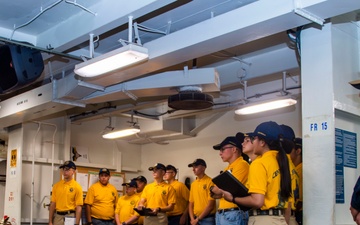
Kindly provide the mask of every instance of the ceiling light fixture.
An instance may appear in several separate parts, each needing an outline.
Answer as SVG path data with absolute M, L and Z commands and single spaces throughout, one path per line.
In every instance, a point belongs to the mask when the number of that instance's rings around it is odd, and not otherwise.
M 128 136 L 139 133 L 140 132 L 140 128 L 138 124 L 137 123 L 133 121 L 133 113 L 131 116 L 131 121 L 127 121 L 132 125 L 130 127 L 123 129 L 118 130 L 114 130 L 114 127 L 111 126 L 111 116 L 109 119 L 109 124 L 105 129 L 105 131 L 103 135 L 101 136 L 105 139 L 114 139 Z M 106 130 L 110 130 L 111 131 L 106 131 Z
M 125 129 L 113 131 L 110 132 L 102 135 L 103 138 L 106 139 L 114 139 L 129 136 L 140 132 L 140 127 L 136 125 L 133 125 L 132 127 Z
M 265 102 L 257 103 L 252 104 L 254 105 L 248 105 L 239 109 L 235 110 L 235 114 L 240 115 L 245 115 L 257 113 L 271 110 L 285 107 L 293 105 L 297 103 L 297 101 L 296 100 L 289 97 L 288 98 L 282 99 L 273 100 Z
M 115 70 L 128 67 L 142 62 L 148 60 L 148 50 L 145 48 L 132 43 L 128 44 L 115 50 L 76 65 L 74 72 L 80 76 L 85 77 L 93 77 L 101 75 L 109 72 Z

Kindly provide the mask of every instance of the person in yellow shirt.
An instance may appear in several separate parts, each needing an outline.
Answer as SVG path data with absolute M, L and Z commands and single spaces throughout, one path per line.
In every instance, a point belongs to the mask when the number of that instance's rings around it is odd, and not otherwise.
M 59 167 L 62 169 L 63 179 L 55 184 L 52 189 L 51 200 L 49 208 L 49 225 L 64 225 L 65 217 L 75 217 L 75 225 L 79 225 L 81 214 L 83 202 L 83 192 L 80 184 L 73 179 L 73 176 L 76 170 L 76 165 L 71 161 L 67 161 Z
M 164 165 L 160 163 L 158 163 L 153 166 L 149 167 L 149 171 L 152 171 L 154 180 L 154 182 L 146 185 L 141 195 L 140 200 L 138 204 L 138 210 L 142 210 L 145 207 L 151 209 L 154 216 L 145 216 L 144 221 L 144 225 L 168 225 L 168 222 L 166 213 L 172 211 L 176 202 L 176 197 L 174 188 L 170 185 L 166 183 L 163 179 L 166 169 Z
M 249 196 L 243 197 L 234 197 L 230 192 L 223 191 L 223 195 L 225 199 L 234 203 L 252 208 L 249 212 L 249 224 L 264 225 L 272 224 L 275 225 L 287 225 L 285 218 L 285 211 L 288 207 L 288 203 L 292 193 L 291 184 L 291 179 L 288 159 L 284 150 L 282 147 L 282 129 L 276 122 L 268 121 L 258 125 L 253 133 L 248 133 L 253 143 L 253 150 L 257 157 L 250 165 L 248 180 Z
M 140 200 L 141 194 L 147 184 L 147 179 L 143 176 L 141 175 L 137 177 L 132 179 L 132 180 L 136 181 L 137 185 L 136 191 L 136 195 L 138 195 Z M 140 216 L 138 220 L 138 225 L 143 225 L 144 223 L 144 216 Z
M 237 137 L 233 136 L 226 137 L 221 143 L 212 147 L 216 150 L 219 150 L 219 154 L 223 162 L 227 162 L 228 166 L 223 171 L 230 171 L 232 175 L 242 183 L 246 184 L 249 170 L 249 163 L 243 159 L 242 154 L 242 144 L 244 141 L 244 134 L 240 135 L 238 132 Z M 232 202 L 227 201 L 222 197 L 221 190 L 218 196 L 220 197 L 218 209 L 216 213 L 216 225 L 247 225 L 248 219 L 248 214 L 244 211 L 240 209 L 237 205 Z M 219 188 L 215 187 L 211 189 L 213 193 L 219 192 Z
M 166 168 L 166 172 L 164 178 L 164 180 L 168 182 L 175 190 L 176 194 L 176 203 L 174 207 L 174 210 L 167 213 L 168 217 L 168 225 L 185 225 L 188 219 L 188 209 L 189 193 L 189 189 L 182 183 L 175 179 L 177 174 L 177 169 L 172 165 L 167 165 Z
M 88 225 L 92 224 L 97 225 L 113 225 L 115 216 L 115 208 L 118 197 L 118 194 L 116 189 L 113 185 L 109 183 L 110 176 L 110 172 L 107 168 L 103 168 L 99 170 L 99 181 L 92 185 L 89 189 L 86 196 L 85 200 L 87 223 Z
M 289 200 L 289 206 L 286 212 L 285 217 L 288 222 L 289 225 L 298 225 L 298 222 L 296 220 L 295 216 L 296 206 L 296 202 L 298 202 L 299 196 L 299 189 L 300 179 L 298 173 L 292 160 L 291 159 L 291 153 L 295 148 L 295 134 L 293 130 L 290 126 L 284 124 L 280 125 L 280 126 L 283 132 L 283 141 L 282 146 L 288 157 L 291 179 L 292 195 Z
M 295 213 L 296 221 L 297 221 L 299 225 L 302 225 L 302 219 L 303 211 L 302 213 L 303 197 L 303 192 L 302 187 L 303 183 L 302 168 L 302 138 L 295 138 L 294 143 L 295 141 L 295 147 L 290 154 L 291 159 L 295 166 L 296 171 L 299 176 L 299 198 L 297 202 L 296 203 L 296 209 Z
M 203 159 L 197 158 L 192 163 L 188 164 L 188 167 L 192 167 L 193 171 L 197 178 L 191 185 L 190 191 L 189 204 L 189 211 L 190 221 L 191 225 L 215 225 L 215 216 L 216 208 L 215 199 L 210 196 L 210 187 L 214 186 L 214 184 L 209 176 L 205 174 L 206 167 L 207 167 L 206 163 Z
M 140 215 L 136 212 L 134 210 L 138 203 L 140 198 L 139 197 L 136 193 L 137 184 L 135 180 L 132 180 L 128 183 L 124 183 L 121 185 L 126 187 L 126 195 L 120 197 L 116 205 L 115 213 L 115 217 L 116 225 L 122 225 L 139 224 L 137 223 L 139 216 Z

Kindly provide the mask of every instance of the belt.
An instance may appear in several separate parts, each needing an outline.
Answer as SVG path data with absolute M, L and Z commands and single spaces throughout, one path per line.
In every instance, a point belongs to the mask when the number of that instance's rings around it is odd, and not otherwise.
M 237 207 L 235 207 L 233 208 L 219 209 L 216 211 L 219 213 L 223 213 L 231 211 L 236 211 L 241 210 Z
M 56 214 L 61 215 L 65 215 L 73 213 L 75 213 L 75 210 L 70 210 L 66 211 L 56 211 Z
M 268 215 L 279 216 L 284 215 L 284 210 L 282 209 L 275 209 L 263 210 L 257 209 L 255 210 L 250 210 L 249 212 L 249 216 L 255 216 L 264 215 Z
M 202 219 L 215 217 L 215 214 L 209 214 L 203 218 Z M 195 216 L 195 220 L 197 217 L 199 216 Z

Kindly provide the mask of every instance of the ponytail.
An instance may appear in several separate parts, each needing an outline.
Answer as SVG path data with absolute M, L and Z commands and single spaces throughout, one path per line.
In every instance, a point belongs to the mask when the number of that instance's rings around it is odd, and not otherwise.
M 280 177 L 280 195 L 282 198 L 287 200 L 291 195 L 292 194 L 291 185 L 291 180 L 290 169 L 289 165 L 288 158 L 282 146 L 282 139 L 274 141 L 269 141 L 268 145 L 270 149 L 274 150 L 278 150 L 278 153 L 276 157 L 278 163 L 281 176 Z

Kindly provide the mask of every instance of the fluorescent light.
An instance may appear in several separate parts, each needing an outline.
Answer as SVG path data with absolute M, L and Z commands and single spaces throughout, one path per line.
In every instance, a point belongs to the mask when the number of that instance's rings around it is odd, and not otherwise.
M 128 128 L 126 129 L 113 131 L 102 135 L 103 138 L 108 139 L 114 139 L 129 136 L 140 132 L 140 128 L 137 126 L 133 126 L 135 127 Z
M 93 77 L 104 74 L 111 71 L 122 68 L 130 66 L 144 61 L 148 59 L 148 50 L 141 46 L 135 45 L 130 43 L 130 44 L 124 46 L 115 50 L 94 58 L 82 63 L 76 65 L 74 72 L 80 76 L 85 77 Z
M 252 114 L 265 111 L 281 108 L 293 105 L 297 103 L 297 101 L 291 98 L 287 98 L 285 99 L 275 100 L 268 102 L 259 103 L 254 105 L 246 106 L 242 108 L 235 110 L 235 114 L 242 115 Z

